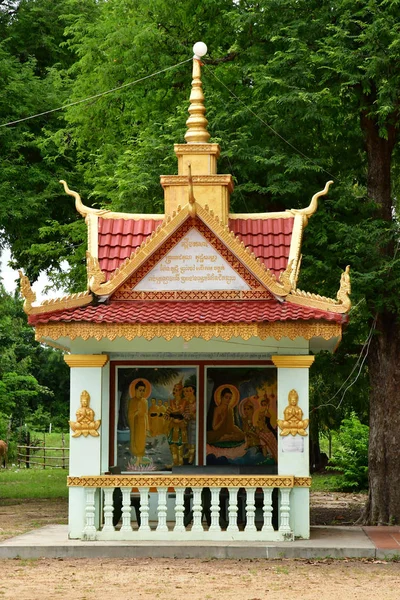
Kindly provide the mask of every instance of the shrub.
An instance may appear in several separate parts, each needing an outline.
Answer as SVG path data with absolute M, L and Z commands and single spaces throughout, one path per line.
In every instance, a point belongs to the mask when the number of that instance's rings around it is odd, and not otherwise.
M 336 487 L 343 491 L 360 491 L 368 488 L 368 451 L 369 427 L 361 423 L 356 414 L 351 412 L 350 417 L 343 420 L 338 433 L 336 433 L 337 446 L 328 468 L 340 472 L 336 478 Z

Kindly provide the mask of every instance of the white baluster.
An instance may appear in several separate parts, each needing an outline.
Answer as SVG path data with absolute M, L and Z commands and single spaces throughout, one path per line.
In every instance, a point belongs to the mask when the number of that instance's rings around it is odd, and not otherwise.
M 139 489 L 140 495 L 140 510 L 141 524 L 139 530 L 141 532 L 147 532 L 151 530 L 149 524 L 149 501 L 148 497 L 149 491 L 149 487 L 141 487 L 137 489 Z
M 202 524 L 202 500 L 201 496 L 203 487 L 192 487 L 193 495 L 193 507 L 192 505 L 193 513 L 193 523 L 191 531 L 194 532 L 200 532 L 204 531 Z
M 264 519 L 262 531 L 264 532 L 269 531 L 274 531 L 272 523 L 273 508 L 272 503 L 272 496 L 273 488 L 264 487 L 263 490 L 264 499 L 263 510 L 263 515 Z
M 95 496 L 96 488 L 85 488 L 86 493 L 85 512 L 85 526 L 83 530 L 83 539 L 88 540 L 96 540 L 95 514 Z
M 286 537 L 290 536 L 292 533 L 290 526 L 290 495 L 291 489 L 281 488 L 280 491 L 280 521 L 279 532 L 283 534 Z
M 127 532 L 132 532 L 131 519 L 131 489 L 132 488 L 128 487 L 121 488 L 122 494 L 122 525 L 120 531 Z
M 220 506 L 220 493 L 221 487 L 210 487 L 211 493 L 211 524 L 208 531 L 220 532 L 221 528 L 219 524 Z
M 104 525 L 102 529 L 103 532 L 114 532 L 113 519 L 113 488 L 104 488 Z
M 255 494 L 256 488 L 246 488 L 246 523 L 245 532 L 252 532 L 256 531 L 255 520 Z
M 228 509 L 229 519 L 229 523 L 227 529 L 228 532 L 238 532 L 239 530 L 237 523 L 238 503 L 237 496 L 239 488 L 237 487 L 229 488 L 229 505 Z
M 184 496 L 185 488 L 180 487 L 175 489 L 176 498 L 175 503 L 175 523 L 174 532 L 183 532 L 186 530 L 184 524 Z
M 167 511 L 167 493 L 168 487 L 158 487 L 158 510 L 157 508 L 158 515 L 158 520 L 157 531 L 169 531 L 166 523 Z

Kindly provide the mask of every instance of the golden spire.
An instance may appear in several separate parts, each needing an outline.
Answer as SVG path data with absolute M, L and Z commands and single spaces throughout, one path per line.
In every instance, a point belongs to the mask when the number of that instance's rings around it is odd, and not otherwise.
M 185 139 L 187 143 L 207 143 L 211 135 L 207 132 L 207 126 L 208 122 L 204 115 L 206 111 L 204 104 L 204 96 L 202 88 L 201 75 L 201 57 L 207 53 L 207 46 L 201 42 L 197 42 L 193 47 L 194 55 L 193 59 L 192 86 L 190 97 L 190 105 L 188 111 L 190 115 L 186 123 L 188 131 L 186 132 Z

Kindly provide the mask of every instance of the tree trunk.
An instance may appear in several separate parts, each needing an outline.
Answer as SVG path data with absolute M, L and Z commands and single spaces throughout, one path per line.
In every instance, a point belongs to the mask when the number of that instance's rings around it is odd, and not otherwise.
M 369 497 L 362 519 L 365 524 L 400 524 L 400 483 L 398 457 L 400 445 L 400 371 L 398 367 L 400 352 L 400 325 L 397 314 L 383 311 L 375 315 L 375 327 L 369 348 L 368 363 L 371 389 L 370 394 L 369 482 Z M 387 128 L 387 139 L 380 137 L 378 124 L 365 111 L 361 115 L 361 125 L 365 138 L 368 161 L 368 173 L 367 186 L 369 198 L 375 201 L 378 206 L 378 217 L 390 222 L 393 218 L 391 191 L 391 158 L 397 135 L 396 126 L 398 115 L 392 115 Z M 389 256 L 393 255 L 393 244 L 389 245 L 381 250 L 382 254 Z M 366 298 L 372 314 L 376 314 L 374 297 Z
M 371 386 L 370 399 L 369 473 L 369 496 L 363 519 L 365 524 L 391 525 L 400 523 L 400 488 L 399 465 L 400 433 L 400 370 L 398 366 L 400 354 L 400 326 L 396 319 L 396 315 L 382 314 L 377 317 L 376 328 L 370 346 L 368 361 Z

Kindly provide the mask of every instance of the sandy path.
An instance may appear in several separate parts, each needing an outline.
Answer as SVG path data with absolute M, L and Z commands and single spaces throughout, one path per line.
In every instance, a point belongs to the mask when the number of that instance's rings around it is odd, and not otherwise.
M 59 560 L 40 559 L 32 561 L 20 560 L 0 561 L 0 598 L 6 600 L 48 600 L 58 598 L 73 598 L 77 600 L 108 600 L 113 597 L 117 599 L 198 600 L 210 599 L 227 600 L 292 600 L 300 598 L 306 600 L 397 600 L 400 596 L 400 563 L 377 561 L 296 561 L 238 560 L 156 559 L 131 559 L 123 560 L 101 559 Z

